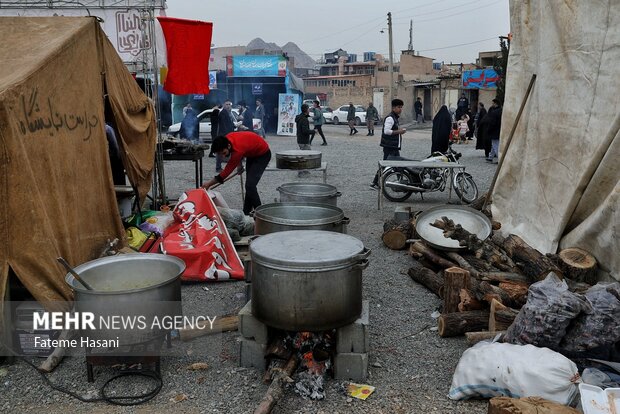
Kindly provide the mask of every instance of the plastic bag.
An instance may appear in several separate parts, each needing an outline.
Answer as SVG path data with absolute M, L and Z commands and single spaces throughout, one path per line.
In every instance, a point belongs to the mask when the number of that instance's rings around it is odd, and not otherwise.
M 145 220 L 139 227 L 142 231 L 154 233 L 162 237 L 166 229 L 174 221 L 173 212 L 159 212 L 156 214 L 152 215 Z
M 132 249 L 138 250 L 144 243 L 147 239 L 147 235 L 139 229 L 135 227 L 130 227 L 125 230 L 128 244 Z
M 611 379 L 611 377 L 606 373 L 598 369 L 594 368 L 584 368 L 581 378 L 584 383 L 597 386 L 603 389 L 615 387 L 615 388 L 620 387 L 620 384 Z
M 238 231 L 240 236 L 249 236 L 254 234 L 254 219 L 244 214 L 243 211 L 221 207 L 218 207 L 218 210 L 226 226 L 229 231 L 234 230 Z
M 579 295 L 570 291 L 566 283 L 558 278 L 554 273 L 550 273 L 544 280 L 533 284 L 529 288 L 527 302 L 522 308 L 512 324 L 508 329 L 503 342 L 515 344 L 531 344 L 541 347 L 546 347 L 557 350 L 562 339 L 565 335 L 569 324 L 584 310 L 589 308 L 586 301 Z
M 620 283 L 599 283 L 592 287 L 585 293 L 585 297 L 589 304 L 589 309 L 574 320 L 561 344 L 561 349 L 570 353 L 575 353 L 604 348 L 612 348 L 614 344 L 620 340 L 620 298 Z
M 533 396 L 537 396 L 566 405 L 570 403 L 576 395 L 579 378 L 577 366 L 569 359 L 558 353 L 546 348 L 538 348 L 532 345 L 515 345 L 504 343 L 490 342 L 480 342 L 463 353 L 455 371 L 449 395 L 449 399 L 458 400 L 473 398 L 489 398 L 499 396 L 506 396 L 514 398 Z

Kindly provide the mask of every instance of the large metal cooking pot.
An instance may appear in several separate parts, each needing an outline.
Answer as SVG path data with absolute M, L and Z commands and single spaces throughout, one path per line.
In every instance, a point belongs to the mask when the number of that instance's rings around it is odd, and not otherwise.
M 351 323 L 359 317 L 362 307 L 362 270 L 367 267 L 370 250 L 365 249 L 361 241 L 349 235 L 324 231 L 303 230 L 274 233 L 259 237 L 250 244 L 250 253 L 252 261 L 252 311 L 254 316 L 267 325 L 279 329 L 294 331 L 318 331 L 336 328 Z
M 290 202 L 292 203 L 279 203 L 265 204 L 260 206 L 255 209 L 254 219 L 255 223 L 255 234 L 262 235 L 277 232 L 293 230 L 322 230 L 346 233 L 347 224 L 351 221 L 344 216 L 343 210 L 335 206 L 312 203 Z
M 87 290 L 70 274 L 66 275 L 65 280 L 75 292 L 75 307 L 77 312 L 92 312 L 97 320 L 120 315 L 124 317 L 144 317 L 146 329 L 97 329 L 81 333 L 94 340 L 114 340 L 119 336 L 120 346 L 144 343 L 164 335 L 167 330 L 151 327 L 156 316 L 160 322 L 166 317 L 182 316 L 180 276 L 185 269 L 185 264 L 180 258 L 159 254 L 124 254 L 90 261 L 78 266 L 74 269 L 94 290 Z M 95 323 L 96 329 L 101 327 L 100 323 Z
M 335 186 L 322 183 L 312 183 L 292 182 L 283 184 L 277 188 L 280 194 L 280 202 L 307 202 L 337 206 L 338 197 L 342 195 Z
M 321 166 L 322 153 L 320 151 L 308 150 L 287 150 L 287 151 L 276 152 L 276 168 L 281 169 L 292 169 L 296 170 L 305 169 L 311 169 L 320 168 Z

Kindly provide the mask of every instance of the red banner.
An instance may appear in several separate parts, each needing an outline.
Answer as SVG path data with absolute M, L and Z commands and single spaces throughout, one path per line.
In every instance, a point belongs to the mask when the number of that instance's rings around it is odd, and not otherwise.
M 207 22 L 166 17 L 156 17 L 161 25 L 166 42 L 168 66 L 168 73 L 163 88 L 170 93 L 181 95 L 192 94 L 209 94 L 209 63 L 213 23 Z
M 181 278 L 186 281 L 215 281 L 244 278 L 244 269 L 223 221 L 217 209 L 204 189 L 197 189 L 183 193 L 173 211 L 175 222 L 166 229 L 161 246 L 163 253 L 177 257 L 185 261 L 187 267 Z

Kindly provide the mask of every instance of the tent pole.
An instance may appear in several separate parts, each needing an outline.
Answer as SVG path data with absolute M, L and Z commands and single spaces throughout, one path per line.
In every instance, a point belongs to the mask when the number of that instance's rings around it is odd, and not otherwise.
M 499 162 L 492 181 L 488 191 L 487 192 L 484 203 L 481 209 L 481 212 L 485 210 L 490 199 L 493 191 L 500 171 L 504 161 L 521 116 L 526 103 L 529 97 L 530 93 L 533 88 L 536 78 L 537 74 L 532 74 L 530 82 L 526 91 L 526 93 L 514 122 L 510 133 L 507 139 L 506 144 L 504 150 L 499 158 Z

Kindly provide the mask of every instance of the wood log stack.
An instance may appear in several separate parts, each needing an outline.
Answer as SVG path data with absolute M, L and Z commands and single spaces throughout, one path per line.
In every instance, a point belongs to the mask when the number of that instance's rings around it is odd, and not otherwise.
M 592 268 L 596 268 L 596 260 L 587 252 L 568 248 L 557 255 L 546 256 L 530 246 L 518 236 L 511 235 L 504 239 L 498 233 L 485 240 L 481 240 L 448 218 L 444 217 L 431 225 L 443 230 L 444 236 L 456 240 L 465 248 L 458 252 L 447 252 L 433 248 L 422 241 L 416 241 L 410 244 L 409 251 L 414 260 L 407 274 L 413 279 L 444 300 L 441 313 L 438 319 L 438 333 L 443 337 L 466 335 L 470 344 L 500 335 L 511 325 L 519 310 L 526 302 L 528 289 L 531 284 L 543 279 L 552 271 L 559 276 L 576 277 L 579 281 L 592 280 Z

